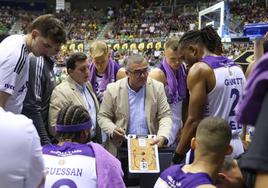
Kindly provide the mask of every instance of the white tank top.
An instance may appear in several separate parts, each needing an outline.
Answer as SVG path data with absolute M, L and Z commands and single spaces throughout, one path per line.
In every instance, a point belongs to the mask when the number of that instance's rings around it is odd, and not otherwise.
M 170 104 L 170 108 L 172 112 L 172 127 L 169 140 L 169 145 L 173 145 L 176 139 L 178 132 L 181 128 L 182 124 L 182 101 L 180 101 Z M 166 84 L 165 88 L 166 94 L 168 97 L 168 86 Z
M 222 118 L 228 122 L 232 130 L 233 135 L 237 135 L 242 131 L 242 126 L 235 119 L 235 113 L 236 107 L 240 98 L 242 94 L 245 83 L 245 77 L 243 72 L 241 68 L 233 63 L 234 62 L 229 62 L 231 66 L 227 66 L 219 62 L 215 66 L 215 61 L 212 67 L 211 65 L 209 66 L 213 69 L 216 80 L 216 84 L 212 91 L 208 95 L 208 103 L 206 107 L 206 116 L 216 116 Z M 223 58 L 225 57 L 220 57 Z

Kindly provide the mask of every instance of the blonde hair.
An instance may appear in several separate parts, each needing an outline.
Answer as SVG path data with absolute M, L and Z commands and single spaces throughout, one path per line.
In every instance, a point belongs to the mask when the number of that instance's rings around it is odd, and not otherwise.
M 174 51 L 178 50 L 179 44 L 179 38 L 177 37 L 171 37 L 173 38 L 169 38 L 166 42 L 164 47 L 165 49 L 165 50 L 169 48 L 173 50 Z
M 104 41 L 96 40 L 98 41 L 94 41 L 91 45 L 89 51 L 92 58 L 94 58 L 99 57 L 103 55 L 107 55 L 109 50 L 108 51 L 108 47 L 107 45 Z

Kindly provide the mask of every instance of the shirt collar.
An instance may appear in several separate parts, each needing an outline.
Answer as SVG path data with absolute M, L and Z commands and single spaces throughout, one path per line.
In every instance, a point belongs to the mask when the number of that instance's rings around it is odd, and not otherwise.
M 82 85 L 78 84 L 75 80 L 74 83 L 78 89 L 78 90 L 83 91 L 86 89 L 86 83 L 85 83 Z
M 129 85 L 128 81 L 127 83 L 127 85 L 128 91 L 129 91 L 134 94 L 136 94 L 144 90 L 145 86 L 144 84 L 138 92 L 137 92 L 132 89 L 131 88 Z

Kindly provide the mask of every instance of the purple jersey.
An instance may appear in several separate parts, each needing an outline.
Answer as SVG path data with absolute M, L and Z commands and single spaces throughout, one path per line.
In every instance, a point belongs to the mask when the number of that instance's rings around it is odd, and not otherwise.
M 186 173 L 181 169 L 182 167 L 182 165 L 173 165 L 161 173 L 160 177 L 156 183 L 155 186 L 155 188 L 166 187 L 168 186 L 174 188 L 194 188 L 198 186 L 208 184 L 212 184 L 212 180 L 208 174 L 204 173 L 192 173 L 188 172 Z

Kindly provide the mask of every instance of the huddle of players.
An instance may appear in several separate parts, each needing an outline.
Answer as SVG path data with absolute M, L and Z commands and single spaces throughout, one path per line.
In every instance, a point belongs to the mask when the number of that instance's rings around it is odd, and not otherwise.
M 207 27 L 201 30 L 186 32 L 180 39 L 171 39 L 167 41 L 165 48 L 165 58 L 158 68 L 152 71 L 149 76 L 162 82 L 165 86 L 168 101 L 173 113 L 173 127 L 185 120 L 182 131 L 173 159 L 173 163 L 181 163 L 190 147 L 195 150 L 193 163 L 188 166 L 173 166 L 161 175 L 155 186 L 164 187 L 174 187 L 183 185 L 193 187 L 194 179 L 198 181 L 195 186 L 209 185 L 213 183 L 215 176 L 223 161 L 225 154 L 230 154 L 234 157 L 243 153 L 243 146 L 239 135 L 243 127 L 235 119 L 235 108 L 243 91 L 245 77 L 242 69 L 231 60 L 222 56 L 221 39 L 212 27 Z M 63 24 L 52 15 L 45 15 L 36 19 L 31 26 L 27 35 L 23 36 L 16 35 L 9 37 L 1 43 L 0 48 L 1 55 L 0 60 L 0 75 L 4 75 L 0 87 L 0 105 L 5 110 L 20 113 L 28 82 L 28 60 L 30 51 L 36 56 L 51 57 L 59 52 L 61 44 L 65 42 L 65 34 Z M 95 148 L 91 145 L 81 146 L 82 153 L 68 154 L 61 152 L 68 148 L 74 153 L 80 146 L 72 145 L 73 142 L 82 144 L 86 143 L 92 123 L 89 114 L 85 120 L 80 119 L 75 122 L 57 122 L 56 130 L 62 135 L 60 145 L 42 149 L 44 153 L 55 157 L 66 157 L 70 155 L 83 155 L 89 157 L 94 167 L 95 162 L 98 166 L 92 170 L 93 174 L 88 173 L 94 180 L 102 174 L 96 174 L 99 164 Z M 79 169 L 74 167 L 65 170 L 64 174 L 68 174 L 76 177 L 82 174 L 83 168 Z M 172 132 L 173 140 L 169 140 L 169 145 L 176 143 L 175 139 L 181 126 L 177 125 L 176 131 Z M 188 101 L 187 119 L 183 119 L 183 103 Z M 122 174 L 117 164 L 115 166 L 119 180 L 118 185 L 123 186 L 121 179 Z M 51 174 L 63 173 L 63 171 L 55 171 L 55 167 L 46 166 Z M 64 108 L 65 112 L 62 116 L 66 115 L 68 111 Z M 189 100 L 186 96 L 189 91 Z M 72 132 L 79 133 L 73 136 Z M 110 155 L 111 160 L 116 160 Z M 213 166 L 210 161 L 215 161 Z M 205 117 L 210 117 L 200 121 Z M 72 143 L 67 143 L 70 139 Z M 72 179 L 69 184 L 73 184 Z M 230 140 L 232 147 L 229 146 Z M 60 152 L 59 156 L 55 154 Z M 69 106 L 70 109 L 75 107 Z M 106 183 L 102 182 L 97 185 Z

